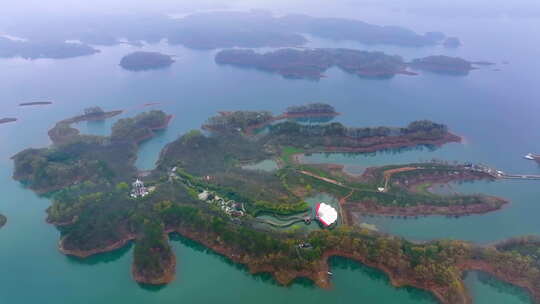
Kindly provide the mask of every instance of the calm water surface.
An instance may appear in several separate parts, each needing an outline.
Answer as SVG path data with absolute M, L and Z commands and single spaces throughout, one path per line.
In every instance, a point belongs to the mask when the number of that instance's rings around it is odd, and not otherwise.
M 162 147 L 182 133 L 197 127 L 218 110 L 265 109 L 280 112 L 289 105 L 317 101 L 328 101 L 344 114 L 338 119 L 347 124 L 360 126 L 381 125 L 402 126 L 415 119 L 430 119 L 448 124 L 452 130 L 466 139 L 463 145 L 451 145 L 436 151 L 409 151 L 399 154 L 386 153 L 354 157 L 313 155 L 312 161 L 333 161 L 343 163 L 359 170 L 366 166 L 440 158 L 451 160 L 483 162 L 509 172 L 522 173 L 540 173 L 538 165 L 521 158 L 528 152 L 540 152 L 540 119 L 540 89 L 536 83 L 540 76 L 540 62 L 536 60 L 540 43 L 535 39 L 540 23 L 533 20 L 462 19 L 447 23 L 439 29 L 461 37 L 466 45 L 455 51 L 437 47 L 417 49 L 380 46 L 363 46 L 354 43 L 313 40 L 311 46 L 334 46 L 381 50 L 411 58 L 432 54 L 459 55 L 472 60 L 490 60 L 498 63 L 499 73 L 484 67 L 463 78 L 425 73 L 415 77 L 400 76 L 386 80 L 361 79 L 332 68 L 322 81 L 286 80 L 279 76 L 251 70 L 217 66 L 213 60 L 214 51 L 194 51 L 162 44 L 144 47 L 176 55 L 177 62 L 169 69 L 137 73 L 127 72 L 118 67 L 119 58 L 135 49 L 129 46 L 105 47 L 99 55 L 65 60 L 44 60 L 0 59 L 0 90 L 1 116 L 14 116 L 20 119 L 17 123 L 0 125 L 0 192 L 0 212 L 8 216 L 8 223 L 0 232 L 0 303 L 177 303 L 181 301 L 189 303 L 293 303 L 306 300 L 312 303 L 435 303 L 431 296 L 418 290 L 391 287 L 386 277 L 379 272 L 342 259 L 332 259 L 333 285 L 332 290 L 320 290 L 303 281 L 286 288 L 277 286 L 265 276 L 251 276 L 242 268 L 179 238 L 172 242 L 178 258 L 177 280 L 162 289 L 144 289 L 130 279 L 131 248 L 81 261 L 61 255 L 56 248 L 59 234 L 54 227 L 45 223 L 45 210 L 50 204 L 48 199 L 37 196 L 11 179 L 12 167 L 10 156 L 27 147 L 42 147 L 48 145 L 47 131 L 57 121 L 80 112 L 85 107 L 99 105 L 106 109 L 126 109 L 125 117 L 156 107 L 176 115 L 169 128 L 141 146 L 137 166 L 142 169 L 152 168 Z M 513 203 L 501 211 L 485 215 L 451 219 L 432 217 L 415 220 L 366 219 L 384 230 L 414 239 L 428 239 L 446 237 L 465 239 L 483 243 L 523 234 L 539 234 L 540 192 L 537 182 L 509 182 L 465 184 L 462 191 L 484 192 L 509 198 Z M 466 280 L 477 303 L 529 303 L 523 293 L 480 279 L 472 272 Z M 108 134 L 109 123 L 81 123 L 79 129 L 94 134 Z M 436 19 L 418 18 L 415 24 L 406 24 L 421 31 L 433 29 Z M 55 103 L 49 106 L 18 108 L 17 102 L 50 99 Z M 504 37 L 511 37 L 520 43 L 507 44 Z M 143 107 L 150 102 L 162 103 L 153 107 Z M 405 23 L 397 15 L 395 23 Z M 511 61 L 508 65 L 499 64 L 504 60 Z

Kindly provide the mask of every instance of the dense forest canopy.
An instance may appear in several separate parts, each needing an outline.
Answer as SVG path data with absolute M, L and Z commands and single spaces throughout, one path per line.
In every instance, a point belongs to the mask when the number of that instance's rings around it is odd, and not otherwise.
M 125 56 L 121 59 L 120 64 L 124 69 L 135 71 L 147 70 L 151 69 L 155 69 L 167 67 L 174 63 L 174 61 L 171 56 L 163 54 L 156 52 L 146 52 L 138 51 Z
M 218 64 L 228 64 L 255 68 L 268 71 L 276 72 L 286 77 L 311 78 L 317 79 L 322 77 L 322 73 L 331 67 L 336 66 L 347 72 L 363 76 L 392 76 L 403 71 L 405 68 L 404 60 L 399 56 L 392 56 L 379 52 L 364 51 L 349 49 L 330 49 L 326 48 L 312 49 L 295 49 L 287 48 L 261 54 L 249 49 L 234 49 L 224 50 L 217 53 L 215 59 Z
M 297 114 L 310 113 L 331 114 L 335 114 L 336 112 L 334 107 L 328 104 L 322 103 L 310 103 L 310 104 L 295 106 L 291 106 L 286 109 L 286 114 Z
M 425 120 L 421 121 L 416 121 L 411 123 L 405 128 L 378 127 L 374 128 L 373 127 L 359 128 L 346 127 L 342 124 L 337 122 L 326 124 L 305 125 L 290 121 L 275 124 L 269 127 L 271 134 L 280 135 L 284 134 L 294 136 L 337 136 L 357 138 L 359 139 L 368 137 L 385 136 L 398 136 L 403 135 L 420 137 L 425 138 L 437 138 L 447 133 L 448 131 L 445 125 L 440 124 Z

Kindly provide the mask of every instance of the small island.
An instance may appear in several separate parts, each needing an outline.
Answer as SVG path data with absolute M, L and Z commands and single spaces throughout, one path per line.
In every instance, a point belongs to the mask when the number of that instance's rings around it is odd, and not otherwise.
M 336 66 L 348 73 L 364 77 L 391 77 L 397 74 L 412 74 L 406 70 L 406 65 L 401 57 L 387 55 L 381 52 L 371 52 L 348 49 L 321 49 L 282 49 L 262 54 L 257 53 L 253 50 L 241 49 L 234 49 L 224 50 L 217 53 L 215 59 L 216 63 L 233 65 L 243 67 L 248 67 L 280 74 L 286 78 L 304 78 L 317 80 L 325 76 L 323 73 L 331 67 Z
M 413 60 L 409 65 L 414 69 L 422 70 L 437 73 L 445 74 L 466 75 L 472 70 L 474 69 L 471 62 L 458 57 L 453 57 L 441 55 L 436 56 L 430 56 Z
M 121 59 L 120 66 L 126 70 L 135 71 L 141 71 L 148 70 L 165 68 L 171 66 L 174 62 L 171 56 L 163 54 L 156 52 L 135 52 L 125 56 Z
M 0 36 L 0 57 L 10 58 L 13 57 L 21 57 L 27 59 L 40 59 L 44 58 L 57 59 L 62 59 L 82 56 L 91 55 L 99 52 L 100 51 L 84 44 L 61 42 L 37 42 L 13 40 L 6 38 Z
M 19 106 L 25 106 L 42 105 L 49 105 L 53 103 L 49 101 L 43 101 L 41 102 L 28 102 L 20 103 Z
M 0 214 L 0 228 L 1 228 L 7 223 L 7 219 L 4 215 Z
M 168 240 L 168 234 L 174 232 L 201 244 L 235 263 L 245 265 L 250 273 L 270 273 L 280 285 L 289 285 L 297 278 L 310 278 L 318 287 L 331 287 L 328 259 L 334 256 L 345 257 L 381 270 L 388 275 L 393 286 L 410 286 L 429 291 L 443 304 L 471 304 L 471 299 L 463 280 L 464 271 L 482 270 L 504 281 L 526 289 L 536 301 L 540 300 L 539 243 L 532 239 L 492 246 L 480 246 L 457 240 L 440 240 L 418 243 L 364 228 L 352 219 L 351 213 L 398 215 L 464 214 L 495 211 L 506 203 L 505 199 L 484 195 L 438 195 L 428 190 L 432 185 L 456 181 L 492 180 L 497 178 L 491 169 L 476 165 L 435 162 L 385 166 L 368 169 L 362 176 L 350 176 L 337 166 L 301 164 L 296 158 L 297 154 L 319 152 L 359 152 L 442 144 L 461 141 L 444 125 L 426 120 L 413 122 L 403 127 L 347 127 L 339 123 L 303 124 L 287 118 L 287 114 L 305 118 L 336 112 L 329 104 L 312 104 L 289 107 L 284 114 L 274 116 L 269 111 L 228 111 L 207 119 L 204 132 L 197 130 L 188 131 L 162 149 L 155 169 L 138 173 L 134 164 L 140 141 L 152 137 L 155 130 L 167 127 L 170 116 L 160 111 L 147 112 L 115 122 L 110 136 L 91 136 L 69 131 L 47 148 L 23 150 L 14 156 L 14 178 L 36 192 L 50 194 L 53 202 L 47 211 L 47 221 L 63 231 L 58 249 L 63 253 L 81 258 L 122 248 L 134 240 L 132 275 L 137 282 L 156 285 L 168 284 L 175 278 L 176 258 Z M 243 169 L 244 165 L 274 159 L 280 166 L 273 172 Z M 306 199 L 317 193 L 327 193 L 339 200 L 334 204 L 321 202 L 311 206 Z M 313 225 L 311 229 L 290 230 L 290 223 Z M 54 126 L 68 130 L 71 118 Z M 253 132 L 255 128 L 263 128 L 265 132 Z
M 9 118 L 0 118 L 0 124 L 3 124 L 17 121 L 19 119 L 15 118 L 11 118 L 7 117 Z

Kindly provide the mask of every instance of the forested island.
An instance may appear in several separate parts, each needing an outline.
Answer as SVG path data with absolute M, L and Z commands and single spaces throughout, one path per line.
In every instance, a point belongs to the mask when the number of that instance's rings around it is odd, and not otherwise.
M 441 55 L 414 59 L 408 64 L 398 55 L 393 56 L 380 52 L 372 52 L 349 49 L 331 49 L 327 48 L 311 49 L 296 49 L 286 48 L 259 54 L 253 50 L 243 49 L 229 49 L 218 52 L 215 57 L 216 63 L 257 69 L 279 74 L 286 78 L 304 78 L 317 80 L 325 76 L 324 72 L 330 68 L 335 66 L 346 72 L 363 77 L 387 78 L 398 74 L 415 75 L 417 74 L 406 69 L 409 67 L 418 70 L 447 74 L 465 75 L 475 68 L 472 64 L 487 65 L 492 64 L 485 61 L 470 62 L 461 58 Z
M 215 61 L 219 64 L 227 64 L 244 67 L 249 67 L 271 72 L 277 73 L 287 78 L 300 78 L 319 79 L 324 76 L 323 73 L 331 67 L 336 66 L 346 72 L 360 76 L 367 77 L 391 77 L 397 74 L 411 74 L 406 69 L 406 65 L 401 57 L 387 55 L 381 52 L 371 52 L 348 49 L 282 49 L 262 54 L 257 53 L 253 50 L 239 49 L 223 50 L 216 54 Z
M 251 273 L 270 272 L 279 284 L 289 284 L 299 277 L 311 279 L 318 287 L 330 287 L 328 258 L 334 256 L 346 257 L 384 271 L 394 286 L 410 286 L 430 291 L 441 303 L 472 303 L 463 281 L 463 272 L 471 270 L 482 270 L 502 280 L 526 289 L 536 301 L 540 301 L 540 267 L 536 253 L 540 246 L 535 240 L 525 239 L 516 245 L 480 246 L 457 240 L 442 240 L 418 243 L 359 227 L 350 216 L 351 212 L 418 215 L 425 214 L 460 214 L 493 211 L 505 203 L 505 199 L 482 195 L 437 195 L 426 190 L 431 184 L 497 178 L 489 170 L 472 164 L 422 163 L 370 168 L 360 177 L 350 176 L 332 167 L 302 164 L 294 160 L 297 153 L 333 151 L 376 151 L 390 148 L 442 144 L 460 140 L 444 125 L 428 121 L 418 121 L 401 128 L 389 127 L 353 128 L 337 123 L 303 124 L 287 119 L 285 114 L 275 116 L 266 111 L 227 111 L 207 121 L 205 134 L 197 129 L 185 133 L 162 150 L 155 170 L 141 174 L 133 166 L 139 141 L 152 136 L 154 130 L 166 127 L 169 117 L 159 110 L 120 120 L 112 126 L 112 136 L 92 136 L 73 133 L 47 148 L 24 150 L 13 157 L 15 164 L 14 177 L 36 192 L 50 194 L 54 203 L 47 211 L 47 220 L 62 232 L 59 248 L 64 253 L 82 258 L 123 247 L 131 240 L 135 241 L 132 275 L 139 282 L 149 284 L 165 284 L 174 279 L 176 259 L 168 240 L 168 234 L 174 232 L 200 243 L 234 262 L 246 265 Z M 312 230 L 272 230 L 261 228 L 261 214 L 279 217 L 310 213 L 306 198 L 316 193 L 327 193 L 339 199 L 339 223 Z M 286 112 L 307 116 L 336 111 L 330 105 L 314 104 L 289 108 Z M 280 168 L 274 172 L 242 169 L 242 165 L 276 158 Z M 253 132 L 254 127 L 264 128 L 266 132 Z
M 7 117 L 9 118 L 0 118 L 0 124 L 8 123 L 17 121 L 17 118 L 11 118 Z
M 464 75 L 469 73 L 474 68 L 471 62 L 458 57 L 452 57 L 441 55 L 436 56 L 430 56 L 413 60 L 410 64 L 411 68 L 422 70 L 438 73 Z
M 144 52 L 135 52 L 127 55 L 122 58 L 120 62 L 120 66 L 126 70 L 137 71 L 149 70 L 154 69 L 158 69 L 168 67 L 174 63 L 174 61 L 171 56 L 163 54 L 156 52 Z
M 0 214 L 0 228 L 1 228 L 7 223 L 7 219 L 4 215 Z
M 59 59 L 91 55 L 99 52 L 100 51 L 84 44 L 60 42 L 33 42 L 14 40 L 2 37 L 0 37 L 0 57 L 21 57 L 27 59 L 35 59 L 46 58 Z

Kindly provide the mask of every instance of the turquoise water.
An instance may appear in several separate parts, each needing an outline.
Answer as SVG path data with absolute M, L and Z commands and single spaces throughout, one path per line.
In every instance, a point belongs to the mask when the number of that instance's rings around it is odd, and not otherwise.
M 258 170 L 271 172 L 277 170 L 278 168 L 277 162 L 273 160 L 264 160 L 260 162 L 255 164 L 246 165 L 242 166 L 243 169 L 252 170 Z
M 317 101 L 328 101 L 344 114 L 337 119 L 347 124 L 360 126 L 381 125 L 402 126 L 413 120 L 427 118 L 448 124 L 452 130 L 467 139 L 464 145 L 451 145 L 436 151 L 409 151 L 399 154 L 380 154 L 369 157 L 344 158 L 342 162 L 362 167 L 368 164 L 436 158 L 487 163 L 508 172 L 521 173 L 540 173 L 538 165 L 521 158 L 527 152 L 540 152 L 539 88 L 536 83 L 540 76 L 540 62 L 535 60 L 540 45 L 535 39 L 539 21 L 515 19 L 459 19 L 441 25 L 437 19 L 419 18 L 411 27 L 426 31 L 437 24 L 441 30 L 460 36 L 466 45 L 454 51 L 431 46 L 423 49 L 371 46 L 314 40 L 312 46 L 344 46 L 383 50 L 410 58 L 437 53 L 456 55 L 475 60 L 510 61 L 509 65 L 499 65 L 500 73 L 484 67 L 463 78 L 425 73 L 417 77 L 400 76 L 386 80 L 361 79 L 332 68 L 321 81 L 287 80 L 277 75 L 250 70 L 216 66 L 213 60 L 214 51 L 194 51 L 162 44 L 144 48 L 177 55 L 175 64 L 169 69 L 139 73 L 126 72 L 117 66 L 120 58 L 136 48 L 125 45 L 101 48 L 102 52 L 93 56 L 64 60 L 42 60 L 0 59 L 0 98 L 2 116 L 14 116 L 20 119 L 17 123 L 0 125 L 0 191 L 4 194 L 0 199 L 0 212 L 8 216 L 8 223 L 0 232 L 0 303 L 176 303 L 182 301 L 190 303 L 253 303 L 293 303 L 305 300 L 316 303 L 433 303 L 433 298 L 415 289 L 397 289 L 390 286 L 386 277 L 378 272 L 341 259 L 333 260 L 333 289 L 320 290 L 303 281 L 288 287 L 279 287 L 265 277 L 248 275 L 245 270 L 186 242 L 175 240 L 173 246 L 178 258 L 177 280 L 162 289 L 147 289 L 139 286 L 130 279 L 131 248 L 81 261 L 61 255 L 56 249 L 59 233 L 54 227 L 45 223 L 45 210 L 50 204 L 49 200 L 37 196 L 11 179 L 12 163 L 9 157 L 27 147 L 42 147 L 48 144 L 47 131 L 57 121 L 81 112 L 84 107 L 99 105 L 106 109 L 126 109 L 125 117 L 152 108 L 162 109 L 175 115 L 170 127 L 155 138 L 142 144 L 137 166 L 142 169 L 152 168 L 162 147 L 184 132 L 197 127 L 218 110 L 265 109 L 280 112 L 289 105 Z M 371 219 L 381 229 L 416 239 L 447 237 L 462 238 L 483 243 L 523 234 L 540 234 L 537 218 L 540 211 L 538 182 L 506 181 L 508 182 L 464 185 L 474 191 L 500 195 L 512 200 L 512 204 L 501 211 L 485 215 L 451 219 L 432 217 L 413 220 Z M 466 278 L 477 303 L 523 303 L 521 294 L 484 283 L 473 275 Z M 106 134 L 112 122 L 79 124 L 81 130 L 95 134 Z M 49 106 L 21 108 L 16 106 L 19 102 L 50 99 L 55 103 Z M 507 44 L 507 36 L 520 43 Z M 152 107 L 143 107 L 150 102 L 162 103 Z

